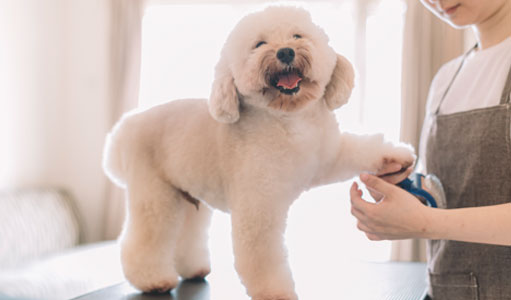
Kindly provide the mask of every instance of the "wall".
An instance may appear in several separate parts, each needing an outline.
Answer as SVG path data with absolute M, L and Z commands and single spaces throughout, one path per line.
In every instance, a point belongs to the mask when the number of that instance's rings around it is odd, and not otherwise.
M 84 227 L 84 241 L 89 242 L 102 239 L 104 210 L 105 178 L 101 169 L 101 152 L 105 134 L 109 127 L 109 76 L 108 72 L 109 56 L 109 0 L 0 0 L 0 180 L 0 188 L 36 186 L 53 186 L 65 188 L 75 197 Z

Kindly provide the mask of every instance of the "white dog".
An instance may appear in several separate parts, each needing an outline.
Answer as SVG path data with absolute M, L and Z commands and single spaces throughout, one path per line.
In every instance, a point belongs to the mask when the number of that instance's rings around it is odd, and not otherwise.
M 300 193 L 315 186 L 346 180 L 364 171 L 377 172 L 393 161 L 409 167 L 415 159 L 410 146 L 393 144 L 384 141 L 381 135 L 363 136 L 340 134 L 333 110 L 346 103 L 353 87 L 354 73 L 351 64 L 329 46 L 326 34 L 312 22 L 308 13 L 302 9 L 286 7 L 272 7 L 249 15 L 240 21 L 227 39 L 217 66 L 210 99 L 178 100 L 124 116 L 108 137 L 105 149 L 104 167 L 109 177 L 127 190 L 128 214 L 121 240 L 121 256 L 125 276 L 134 286 L 143 291 L 167 291 L 177 286 L 179 278 L 203 278 L 210 272 L 207 233 L 212 207 L 231 213 L 235 268 L 252 299 L 297 299 L 287 260 L 283 237 L 288 209 Z

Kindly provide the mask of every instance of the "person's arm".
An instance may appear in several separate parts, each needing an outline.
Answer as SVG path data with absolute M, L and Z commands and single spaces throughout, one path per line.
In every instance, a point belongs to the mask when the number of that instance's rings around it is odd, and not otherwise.
M 370 191 L 382 194 L 383 198 L 377 203 L 368 202 L 362 199 L 362 193 L 355 182 L 352 186 L 350 192 L 352 207 L 352 213 L 358 220 L 357 227 L 366 233 L 367 237 L 372 240 L 389 240 L 413 238 L 442 239 L 481 243 L 504 245 L 511 245 L 511 203 L 491 206 L 451 209 L 439 209 L 425 206 L 412 195 L 404 190 L 377 177 L 367 174 L 362 174 L 360 178 Z

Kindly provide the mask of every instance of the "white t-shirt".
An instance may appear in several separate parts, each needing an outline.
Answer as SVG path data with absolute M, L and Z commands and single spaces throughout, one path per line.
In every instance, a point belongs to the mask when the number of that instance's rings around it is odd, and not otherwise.
M 484 50 L 473 51 L 469 54 L 440 106 L 439 114 L 449 114 L 481 108 L 495 106 L 500 103 L 501 96 L 511 65 L 511 36 L 500 43 Z M 419 157 L 419 161 L 423 164 L 418 166 L 420 172 L 428 173 L 424 166 L 426 155 L 426 143 L 433 119 L 432 117 L 438 106 L 442 97 L 460 65 L 464 56 L 461 56 L 443 65 L 435 76 L 430 87 L 429 93 L 426 106 L 426 115 L 424 120 L 420 142 Z

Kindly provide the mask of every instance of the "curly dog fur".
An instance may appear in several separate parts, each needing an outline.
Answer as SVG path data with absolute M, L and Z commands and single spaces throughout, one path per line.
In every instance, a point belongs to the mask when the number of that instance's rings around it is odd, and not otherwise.
M 270 7 L 265 10 L 248 15 L 241 20 L 228 37 L 217 65 L 210 98 L 172 101 L 146 110 L 127 113 L 117 124 L 107 138 L 104 156 L 104 169 L 112 180 L 126 189 L 128 213 L 121 239 L 121 258 L 126 278 L 139 290 L 163 292 L 175 288 L 180 278 L 205 277 L 210 271 L 210 260 L 207 245 L 207 232 L 213 207 L 231 214 L 235 268 L 252 299 L 297 299 L 283 239 L 288 209 L 300 193 L 315 186 L 346 180 L 364 171 L 376 172 L 387 163 L 397 162 L 405 166 L 411 165 L 415 158 L 410 146 L 387 143 L 381 135 L 358 135 L 341 133 L 333 111 L 347 102 L 353 88 L 354 72 L 350 63 L 329 46 L 326 34 L 314 24 L 306 10 L 290 7 Z

